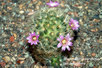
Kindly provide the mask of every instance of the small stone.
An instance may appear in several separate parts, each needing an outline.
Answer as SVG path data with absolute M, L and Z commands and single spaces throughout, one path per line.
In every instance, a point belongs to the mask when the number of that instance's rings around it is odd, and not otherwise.
M 86 41 L 90 40 L 90 37 L 89 37 L 85 39 L 88 40 Z
M 25 58 L 19 58 L 19 60 L 25 60 Z
M 38 0 L 33 0 L 31 1 L 36 2 Z
M 95 66 L 94 66 L 93 68 L 99 68 Z
M 2 56 L 0 56 L 0 61 L 2 58 Z
M 23 11 L 18 12 L 21 14 L 22 14 L 25 12 Z
M 79 20 L 79 21 L 82 26 L 83 24 L 82 19 Z
M 6 63 L 10 61 L 11 60 L 9 56 L 5 56 L 3 59 Z
M 24 14 L 22 17 L 21 15 L 21 19 L 24 20 L 25 18 Z
M 85 9 L 88 9 L 88 6 L 86 6 Z
M 99 18 L 102 18 L 102 15 L 99 15 Z
M 79 10 L 80 9 L 84 8 L 82 6 L 78 6 Z
M 102 54 L 102 51 L 100 51 L 100 54 Z
M 65 7 L 64 4 L 61 3 L 61 5 L 60 3 L 61 7 Z
M 90 62 L 89 65 L 91 67 L 95 66 Z
M 23 64 L 24 62 L 25 61 L 18 60 L 17 63 L 19 64 Z
M 3 67 L 5 67 L 6 63 L 4 62 L 0 62 L 0 65 Z
M 84 24 L 85 27 L 87 27 L 87 24 Z
M 97 55 L 94 53 L 91 54 L 93 57 Z
M 98 28 L 94 28 L 96 29 L 91 29 L 91 32 L 97 32 L 98 30 Z
M 22 9 L 23 7 L 22 3 L 21 5 L 20 3 L 19 8 Z
M 42 66 L 38 64 L 37 64 L 32 67 L 36 68 L 42 68 Z
M 15 57 L 12 57 L 12 60 L 15 61 L 16 60 Z
M 66 61 L 67 60 L 67 56 L 66 58 L 65 56 L 63 60 Z
M 21 45 L 23 45 L 23 42 L 21 41 L 18 43 Z
M 10 42 L 14 42 L 15 38 L 14 40 L 14 36 L 12 36 L 9 38 Z
M 29 54 L 27 53 L 25 53 L 24 57 L 27 58 L 29 57 Z
M 76 12 L 73 13 L 75 17 L 78 17 L 78 13 Z
M 12 10 L 12 7 L 7 7 L 8 10 Z
M 16 64 L 17 63 L 20 64 L 21 62 L 21 60 L 17 60 Z
M 100 60 L 102 60 L 102 57 L 100 57 Z
M 39 10 L 39 6 L 36 6 L 36 10 Z
M 68 15 L 72 15 L 73 13 L 74 12 L 68 11 Z
M 100 20 L 99 19 L 95 19 L 92 21 L 96 22 L 100 22 Z
M 40 0 L 37 5 L 41 5 L 42 3 Z
M 73 63 L 75 67 L 79 67 L 82 66 L 80 62 L 76 62 L 74 61 Z
M 83 55 L 83 52 L 81 50 L 80 55 Z

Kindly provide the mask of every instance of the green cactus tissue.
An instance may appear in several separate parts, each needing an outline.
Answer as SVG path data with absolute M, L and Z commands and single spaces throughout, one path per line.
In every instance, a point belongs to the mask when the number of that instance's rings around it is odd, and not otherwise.
M 72 44 L 73 34 L 74 36 L 73 30 L 75 27 L 76 25 L 76 28 L 79 27 L 78 22 L 75 20 L 74 20 L 64 12 L 64 10 L 60 8 L 53 8 L 43 7 L 45 8 L 40 8 L 42 9 L 38 10 L 30 17 L 29 22 L 32 22 L 33 24 L 32 32 L 33 32 L 35 33 L 30 33 L 30 35 L 31 36 L 27 37 L 28 43 L 31 43 L 31 46 L 34 46 L 32 47 L 36 49 L 32 50 L 34 53 L 32 53 L 32 56 L 36 57 L 34 56 L 36 56 L 35 53 L 40 53 L 38 57 L 36 58 L 46 59 L 44 58 L 49 58 L 53 56 L 57 56 L 61 55 L 61 52 L 66 50 L 69 51 L 70 51 L 70 47 L 68 47 L 74 45 Z M 73 22 L 77 22 L 76 24 Z M 69 22 L 70 20 L 70 24 Z M 40 61 L 39 59 L 38 61 Z

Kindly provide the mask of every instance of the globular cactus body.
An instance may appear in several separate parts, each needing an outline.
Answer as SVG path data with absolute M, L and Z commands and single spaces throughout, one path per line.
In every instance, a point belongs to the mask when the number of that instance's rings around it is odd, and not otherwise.
M 57 38 L 61 35 L 65 36 L 67 33 L 70 33 L 70 35 L 73 35 L 73 30 L 70 29 L 68 21 L 69 21 L 70 17 L 67 15 L 66 17 L 66 15 L 62 9 L 58 8 L 49 8 L 45 7 L 40 10 L 35 12 L 35 13 L 31 18 L 31 19 L 34 24 L 34 28 L 31 30 L 35 30 L 33 31 L 37 33 L 35 34 L 39 34 L 39 43 L 41 44 L 38 44 L 38 49 L 44 52 L 46 53 L 44 54 L 48 54 L 48 56 L 46 55 L 47 58 L 49 58 L 49 54 L 51 58 L 51 56 L 55 56 L 59 55 L 60 52 L 57 51 L 58 47 L 57 49 L 57 45 L 58 43 Z
M 65 20 L 65 16 L 62 10 L 61 9 L 53 8 L 47 8 L 45 9 L 37 12 L 39 13 L 36 15 L 35 14 L 36 18 L 34 20 L 35 32 L 39 34 L 40 36 L 39 37 L 39 41 L 41 41 L 41 42 L 45 48 L 49 50 L 49 49 L 53 49 L 50 47 L 55 47 L 53 46 L 57 47 L 58 42 L 57 39 L 59 36 L 60 35 L 65 35 L 65 34 L 70 32 L 73 30 L 70 30 L 68 23 L 68 22 L 63 21 Z

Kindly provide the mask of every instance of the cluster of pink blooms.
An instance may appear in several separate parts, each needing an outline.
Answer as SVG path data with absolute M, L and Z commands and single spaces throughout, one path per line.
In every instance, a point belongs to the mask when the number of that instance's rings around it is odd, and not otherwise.
M 59 42 L 57 46 L 57 48 L 58 48 L 62 47 L 62 51 L 65 51 L 67 49 L 69 52 L 71 50 L 69 46 L 72 46 L 72 42 L 70 41 L 74 38 L 69 36 L 71 35 L 68 33 L 65 37 L 62 35 L 61 34 L 59 38 L 56 39 L 59 41 Z M 39 39 L 39 35 L 36 35 L 34 31 L 34 33 L 30 33 L 28 37 L 27 38 L 29 44 L 30 42 L 32 46 L 33 44 L 36 45 L 37 45 L 38 41 L 39 43 L 38 37 Z M 69 22 L 69 26 L 73 29 L 71 30 L 78 30 L 79 24 L 79 22 L 78 21 L 71 18 Z M 60 4 L 56 1 L 57 2 L 52 2 L 51 0 L 49 1 L 51 2 L 46 4 L 49 5 L 51 7 L 56 7 Z
M 71 35 L 68 33 L 65 37 L 62 35 L 61 34 L 59 38 L 56 39 L 59 41 L 59 42 L 57 46 L 57 48 L 60 48 L 62 45 L 62 51 L 65 51 L 66 48 L 69 52 L 70 51 L 70 47 L 68 46 L 72 46 L 72 42 L 70 41 L 74 38 L 69 36 Z M 30 42 L 32 46 L 33 44 L 36 45 L 37 45 L 38 41 L 39 43 L 38 37 L 39 39 L 39 35 L 36 35 L 34 31 L 34 33 L 30 33 L 28 37 L 27 38 L 29 44 Z M 79 24 L 78 26 L 78 21 L 71 18 L 69 22 L 69 26 L 74 30 L 78 30 Z

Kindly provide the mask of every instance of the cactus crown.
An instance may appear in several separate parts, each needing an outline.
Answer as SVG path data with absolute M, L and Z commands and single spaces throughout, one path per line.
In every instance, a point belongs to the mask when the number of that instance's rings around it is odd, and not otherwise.
M 49 51 L 54 51 L 54 53 L 56 49 L 57 51 L 57 45 L 58 43 L 57 38 L 61 35 L 66 35 L 68 33 L 72 34 L 73 31 L 69 28 L 69 26 L 68 22 L 65 21 L 66 19 L 66 15 L 65 15 L 63 10 L 59 8 L 49 8 L 45 7 L 40 10 L 35 12 L 37 14 L 34 14 L 32 20 L 34 24 L 34 29 L 33 27 L 34 31 L 35 32 L 40 35 L 39 38 L 39 40 L 41 47 L 39 47 L 39 48 L 44 50 L 48 52 Z M 67 15 L 67 21 L 70 19 L 69 15 L 68 17 Z

